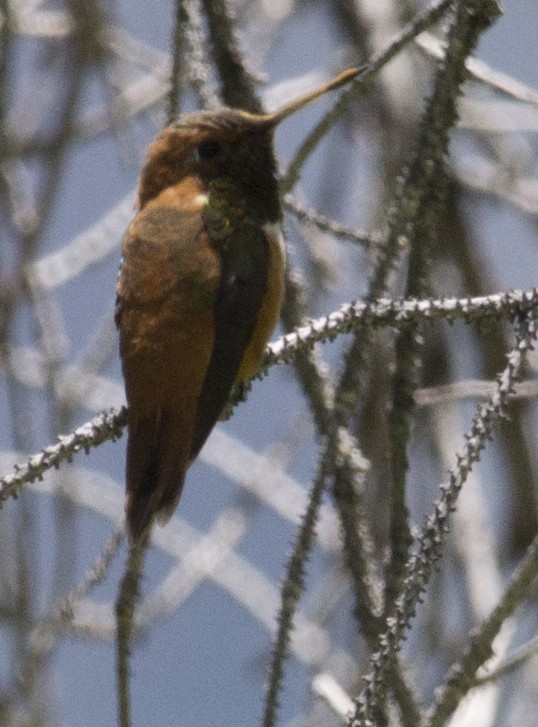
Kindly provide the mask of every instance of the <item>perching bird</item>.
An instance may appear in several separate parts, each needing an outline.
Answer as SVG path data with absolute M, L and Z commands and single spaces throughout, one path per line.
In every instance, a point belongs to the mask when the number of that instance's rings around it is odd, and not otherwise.
M 278 320 L 284 289 L 285 251 L 280 231 L 281 212 L 272 137 L 276 124 L 320 95 L 356 77 L 358 69 L 348 69 L 330 82 L 271 114 L 253 114 L 232 108 L 184 114 L 160 133 L 151 146 L 139 180 L 138 212 L 125 234 L 117 292 L 116 321 L 120 331 L 120 349 L 128 406 L 127 482 L 126 513 L 131 540 L 138 542 L 155 517 L 162 524 L 170 518 L 180 498 L 187 469 L 198 454 L 226 404 L 234 383 L 247 382 L 259 369 L 270 334 Z

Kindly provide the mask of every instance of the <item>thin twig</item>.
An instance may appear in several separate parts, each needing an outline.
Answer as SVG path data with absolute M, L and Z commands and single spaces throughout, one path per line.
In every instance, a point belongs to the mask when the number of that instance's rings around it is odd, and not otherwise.
M 288 561 L 285 577 L 281 587 L 281 607 L 277 618 L 278 630 L 270 665 L 265 705 L 262 721 L 263 727 L 273 727 L 276 721 L 279 693 L 282 687 L 284 672 L 284 664 L 288 654 L 293 619 L 299 599 L 304 589 L 305 565 L 310 553 L 314 540 L 314 530 L 317 519 L 325 482 L 326 474 L 322 463 L 311 491 L 309 502 L 298 533 L 292 553 Z
M 297 181 L 300 171 L 308 158 L 320 141 L 334 124 L 340 119 L 352 100 L 356 100 L 366 88 L 371 79 L 375 75 L 401 51 L 403 47 L 413 40 L 416 36 L 439 20 L 450 6 L 453 0 L 437 0 L 415 16 L 391 42 L 388 47 L 384 49 L 370 61 L 358 78 L 354 81 L 351 87 L 341 95 L 338 101 L 304 140 L 289 166 L 282 184 L 282 192 L 289 192 Z
M 372 234 L 346 226 L 321 214 L 315 210 L 302 204 L 290 194 L 286 194 L 283 199 L 283 204 L 284 208 L 290 211 L 299 221 L 308 223 L 329 234 L 338 239 L 348 240 L 366 247 L 370 247 L 374 242 L 378 243 L 382 241 L 380 234 Z
M 149 543 L 150 533 L 149 531 L 140 542 L 131 546 L 124 573 L 120 586 L 115 606 L 116 616 L 116 638 L 118 709 L 118 719 L 119 727 L 131 727 L 130 674 L 131 639 L 134 626 L 135 610 L 140 598 L 140 585 L 145 557 Z
M 493 654 L 492 644 L 503 624 L 513 613 L 516 608 L 521 604 L 538 573 L 538 537 L 536 537 L 529 547 L 524 557 L 513 574 L 503 596 L 490 615 L 471 636 L 468 646 L 461 660 L 450 669 L 442 686 L 436 691 L 435 704 L 431 711 L 428 727 L 443 727 L 467 692 L 477 684 L 476 672 Z

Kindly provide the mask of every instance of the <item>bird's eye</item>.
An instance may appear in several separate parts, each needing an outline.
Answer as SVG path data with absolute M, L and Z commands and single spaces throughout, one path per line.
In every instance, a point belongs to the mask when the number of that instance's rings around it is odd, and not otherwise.
M 213 158 L 221 151 L 222 147 L 218 141 L 214 140 L 206 140 L 198 145 L 197 150 L 198 155 L 199 159 L 207 160 Z

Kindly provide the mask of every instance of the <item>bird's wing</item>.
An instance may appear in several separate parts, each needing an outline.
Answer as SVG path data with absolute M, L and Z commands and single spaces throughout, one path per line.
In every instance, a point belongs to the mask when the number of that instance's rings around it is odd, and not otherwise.
M 131 535 L 136 541 L 156 514 L 166 520 L 178 503 L 190 457 L 200 396 L 213 349 L 214 333 L 214 307 L 221 280 L 221 259 L 211 245 L 199 213 L 155 204 L 146 206 L 136 217 L 126 234 L 123 245 L 123 262 L 118 283 L 117 318 L 120 330 L 120 347 L 128 404 L 127 487 L 127 516 Z
M 240 260 L 231 255 L 224 256 L 220 284 L 214 307 L 214 336 L 212 352 L 200 396 L 191 451 L 191 460 L 197 456 L 225 405 L 237 376 L 246 350 L 255 335 L 268 288 L 269 248 L 267 236 L 261 227 L 250 224 L 248 230 L 237 230 L 238 235 L 244 234 L 247 239 L 241 247 Z

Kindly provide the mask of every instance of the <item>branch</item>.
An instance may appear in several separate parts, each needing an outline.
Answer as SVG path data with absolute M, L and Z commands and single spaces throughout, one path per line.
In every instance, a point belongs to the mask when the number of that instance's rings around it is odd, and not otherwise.
M 24 484 L 28 484 L 37 480 L 42 480 L 45 472 L 53 467 L 57 470 L 63 461 L 71 462 L 74 454 L 82 449 L 86 452 L 109 440 L 115 440 L 120 437 L 127 421 L 127 411 L 125 407 L 118 412 L 112 409 L 98 415 L 76 429 L 70 435 L 62 435 L 58 437 L 58 443 L 46 447 L 40 452 L 31 456 L 25 465 L 15 465 L 13 474 L 7 475 L 0 480 L 0 503 L 4 501 L 9 497 L 15 497 Z
M 464 450 L 457 455 L 457 465 L 450 473 L 449 483 L 441 486 L 441 495 L 434 505 L 434 513 L 429 516 L 418 537 L 418 547 L 408 563 L 403 591 L 396 601 L 393 612 L 386 622 L 387 630 L 378 638 L 378 649 L 371 658 L 371 670 L 366 679 L 366 686 L 358 699 L 355 712 L 349 721 L 350 727 L 370 727 L 378 705 L 383 698 L 387 675 L 398 652 L 406 631 L 415 615 L 417 606 L 422 601 L 422 595 L 431 577 L 435 564 L 441 556 L 446 535 L 449 529 L 450 514 L 454 510 L 459 493 L 468 476 L 491 437 L 493 429 L 507 415 L 507 406 L 525 354 L 532 349 L 532 342 L 536 337 L 536 322 L 528 316 L 521 318 L 516 344 L 508 356 L 508 364 L 498 378 L 496 392 L 475 414 L 470 431 L 465 437 Z
M 432 321 L 444 319 L 450 322 L 461 319 L 471 323 L 490 318 L 514 318 L 535 310 L 538 306 L 538 287 L 525 292 L 515 291 L 476 297 L 395 301 L 387 298 L 371 303 L 352 303 L 342 306 L 339 310 L 299 328 L 269 345 L 260 376 L 266 375 L 269 368 L 279 363 L 288 362 L 301 351 L 311 350 L 317 342 L 333 341 L 337 335 L 355 330 L 362 326 L 403 328 L 411 322 L 424 318 Z M 82 449 L 86 452 L 108 440 L 114 440 L 121 436 L 127 420 L 127 411 L 111 409 L 98 415 L 69 434 L 60 436 L 57 444 L 47 446 L 42 451 L 32 455 L 24 465 L 14 465 L 15 472 L 0 479 L 0 503 L 11 497 L 15 497 L 23 485 L 42 479 L 44 472 L 53 467 L 57 469 L 63 461 L 71 461 L 74 454 Z
M 291 163 L 282 182 L 282 191 L 289 192 L 298 180 L 300 171 L 312 152 L 331 127 L 339 120 L 351 101 L 357 98 L 367 88 L 369 81 L 411 41 L 422 32 L 440 19 L 452 3 L 452 0 L 436 0 L 408 23 L 383 51 L 374 56 L 348 90 L 341 95 L 338 101 L 304 140 Z
M 295 356 L 298 350 L 311 349 L 316 343 L 331 341 L 339 334 L 351 332 L 365 326 L 376 327 L 391 327 L 399 330 L 408 326 L 414 322 L 426 319 L 432 321 L 444 319 L 450 322 L 463 319 L 468 323 L 489 319 L 513 318 L 538 307 L 538 288 L 533 288 L 525 292 L 515 291 L 481 296 L 460 298 L 395 300 L 388 298 L 382 298 L 370 303 L 358 302 L 345 304 L 337 311 L 315 320 L 280 338 L 275 342 L 269 345 L 263 368 L 263 372 L 276 363 L 287 362 Z
M 511 577 L 509 585 L 500 601 L 489 616 L 473 635 L 461 660 L 450 669 L 445 679 L 443 686 L 436 690 L 435 704 L 432 710 L 429 727 L 442 727 L 453 713 L 467 692 L 478 683 L 476 672 L 493 654 L 493 641 L 499 632 L 503 624 L 513 613 L 525 597 L 538 572 L 538 537 L 536 537 L 519 565 Z

